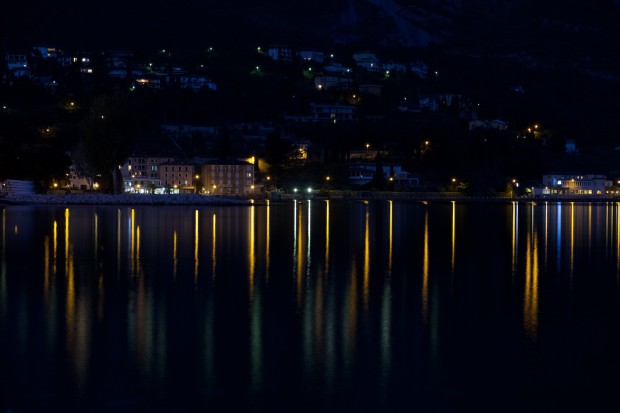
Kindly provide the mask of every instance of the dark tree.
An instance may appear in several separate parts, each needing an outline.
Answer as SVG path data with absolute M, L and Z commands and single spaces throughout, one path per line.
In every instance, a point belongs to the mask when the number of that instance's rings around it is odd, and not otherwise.
M 100 174 L 111 176 L 111 192 L 116 193 L 121 192 L 122 182 L 120 182 L 120 173 L 119 166 L 123 164 L 131 152 L 133 144 L 140 127 L 140 112 L 128 94 L 121 92 L 118 88 L 111 93 L 102 95 L 94 99 L 88 112 L 82 123 L 82 133 L 85 156 L 92 169 Z

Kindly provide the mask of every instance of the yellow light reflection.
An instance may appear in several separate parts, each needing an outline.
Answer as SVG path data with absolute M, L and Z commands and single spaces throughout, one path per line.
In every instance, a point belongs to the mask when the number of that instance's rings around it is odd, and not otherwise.
M 53 258 L 52 267 L 52 271 L 55 276 L 57 272 L 57 268 L 56 264 L 57 262 L 58 240 L 58 224 L 56 220 L 54 220 L 53 223 L 53 251 L 52 260 Z
M 212 219 L 212 278 L 215 278 L 216 270 L 216 215 L 214 212 Z M 176 231 L 175 233 L 175 240 L 176 238 Z
M 525 278 L 524 300 L 523 315 L 524 328 L 529 340 L 536 341 L 538 328 L 538 307 L 539 303 L 538 294 L 539 269 L 538 258 L 538 247 L 537 234 L 533 225 L 532 228 L 527 234 L 527 240 Z
M 514 278 L 516 272 L 517 260 L 517 227 L 518 217 L 517 204 L 514 200 L 512 203 L 513 210 L 512 219 L 512 274 Z
M 570 234 L 570 267 L 571 283 L 574 270 L 574 202 L 571 202 L 571 213 Z
M 266 280 L 269 281 L 270 265 L 270 211 L 270 206 L 269 201 L 267 201 L 266 214 L 266 246 L 265 250 L 266 270 Z
M 428 216 L 428 211 L 427 209 L 425 214 L 424 229 L 423 252 L 423 274 L 422 297 L 422 313 L 424 321 L 427 322 L 428 320 L 428 310 L 429 302 L 428 304 L 429 274 L 429 239 Z
M 173 232 L 173 277 L 177 278 L 176 277 L 177 271 L 177 232 L 175 229 Z
M 620 202 L 619 202 L 617 203 L 616 204 L 616 228 L 617 232 L 616 237 L 616 247 L 617 267 L 617 273 L 619 278 L 620 276 Z
M 451 201 L 452 203 L 452 226 L 451 259 L 451 270 L 453 274 L 455 270 L 455 231 L 456 225 L 455 227 L 456 219 L 456 205 L 455 201 Z
M 48 299 L 49 293 L 49 289 L 50 267 L 50 242 L 49 237 L 47 234 L 44 239 L 44 297 L 46 304 Z
M 326 211 L 325 226 L 326 224 L 325 231 L 326 235 L 325 248 L 325 273 L 327 274 L 329 270 L 329 252 L 330 230 L 330 201 L 326 199 Z
M 254 300 L 255 266 L 255 207 L 253 204 L 250 208 L 249 225 L 249 253 L 248 258 L 249 270 L 248 274 L 249 278 L 249 295 L 250 303 Z
M 199 211 L 195 209 L 195 225 L 194 232 L 195 230 L 194 255 L 194 278 L 196 282 L 198 277 L 199 259 Z
M 75 285 L 73 259 L 71 252 L 70 239 L 70 212 L 68 208 L 65 211 L 65 234 L 64 241 L 65 245 L 64 252 L 66 285 L 66 315 L 67 345 L 69 350 L 71 350 L 75 343 Z
M 588 250 L 591 254 L 592 248 L 592 203 L 589 203 L 588 208 Z
M 297 201 L 293 199 L 293 207 L 294 205 L 293 212 L 293 260 L 295 260 L 296 259 L 297 249 Z
M 141 240 L 140 233 L 140 225 L 136 226 L 136 276 L 140 275 L 141 271 L 140 254 L 140 244 Z
M 131 208 L 130 221 L 130 238 L 131 236 L 130 243 L 130 272 L 132 276 L 136 276 L 135 259 L 135 210 Z
M 545 256 L 544 263 L 546 269 L 548 262 L 548 202 L 545 202 L 545 241 L 544 239 L 545 245 Z
M 2 310 L 3 320 L 6 313 L 7 298 L 6 279 L 7 270 L 6 263 L 6 210 L 4 207 L 2 210 L 2 248 L 0 252 L 0 306 Z
M 366 313 L 368 309 L 369 291 L 369 283 L 370 261 L 370 257 L 369 222 L 369 211 L 367 206 L 365 215 L 364 250 L 363 280 L 363 299 L 364 309 Z
M 609 247 L 608 247 L 610 235 L 609 220 L 609 203 L 606 203 L 606 208 L 605 213 L 606 211 L 605 218 L 605 251 L 607 252 Z
M 297 209 L 296 207 L 298 224 L 295 226 L 299 228 L 299 234 L 296 233 L 297 246 L 296 247 L 296 301 L 299 309 L 301 305 L 303 288 L 303 256 L 302 249 L 303 243 L 302 224 L 303 216 L 301 208 Z

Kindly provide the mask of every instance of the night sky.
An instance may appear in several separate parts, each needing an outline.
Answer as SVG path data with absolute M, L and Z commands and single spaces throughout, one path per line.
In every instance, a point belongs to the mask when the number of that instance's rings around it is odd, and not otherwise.
M 263 41 L 283 41 L 321 47 L 332 42 L 358 41 L 362 44 L 407 44 L 424 43 L 431 39 L 444 43 L 463 42 L 472 47 L 493 46 L 497 48 L 538 48 L 546 44 L 550 50 L 562 51 L 571 47 L 590 47 L 595 50 L 604 45 L 612 46 L 618 44 L 620 1 L 604 0 L 593 2 L 581 0 L 564 1 L 502 0 L 453 0 L 441 2 L 430 0 L 397 0 L 389 1 L 367 0 L 318 0 L 311 2 L 293 2 L 282 0 L 263 2 L 240 0 L 222 2 L 213 0 L 111 0 L 103 2 L 89 2 L 74 0 L 43 1 L 39 0 L 0 0 L 2 7 L 2 37 L 7 48 L 28 47 L 34 43 L 49 43 L 61 45 L 66 48 L 87 49 L 125 47 L 134 48 L 191 48 L 209 45 L 238 45 Z M 395 16 L 403 13 L 394 10 L 405 10 L 410 17 L 407 23 L 424 32 L 419 39 L 408 39 L 406 35 L 395 36 L 392 30 L 403 23 L 395 21 Z

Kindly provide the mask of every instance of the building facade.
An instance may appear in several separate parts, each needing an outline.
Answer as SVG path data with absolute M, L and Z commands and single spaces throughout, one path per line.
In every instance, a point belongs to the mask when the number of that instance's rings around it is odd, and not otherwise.
M 146 192 L 157 189 L 160 189 L 164 187 L 160 174 L 160 165 L 174 161 L 174 158 L 168 157 L 157 157 L 144 156 L 140 157 L 129 157 L 127 161 L 121 168 L 121 172 L 124 182 L 124 187 L 126 192 Z
M 201 182 L 203 187 L 202 192 L 204 193 L 220 195 L 250 195 L 257 192 L 257 188 L 255 185 L 255 172 L 254 165 L 250 163 L 241 161 L 219 161 L 202 165 L 201 178 Z
M 605 175 L 590 174 L 580 175 L 543 175 L 542 184 L 542 188 L 535 188 L 534 195 L 605 195 L 612 185 L 612 181 L 607 179 Z

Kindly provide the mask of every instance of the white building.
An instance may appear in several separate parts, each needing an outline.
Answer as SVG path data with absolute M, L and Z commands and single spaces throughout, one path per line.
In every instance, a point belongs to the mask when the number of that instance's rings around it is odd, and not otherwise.
M 326 122 L 330 123 L 345 122 L 351 122 L 356 120 L 356 107 L 351 105 L 335 104 L 311 104 L 312 112 L 312 120 L 315 122 Z
M 584 175 L 543 175 L 542 184 L 542 188 L 534 188 L 533 192 L 535 196 L 554 195 L 605 195 L 612 185 L 612 181 L 607 179 L 605 175 L 589 174 Z

